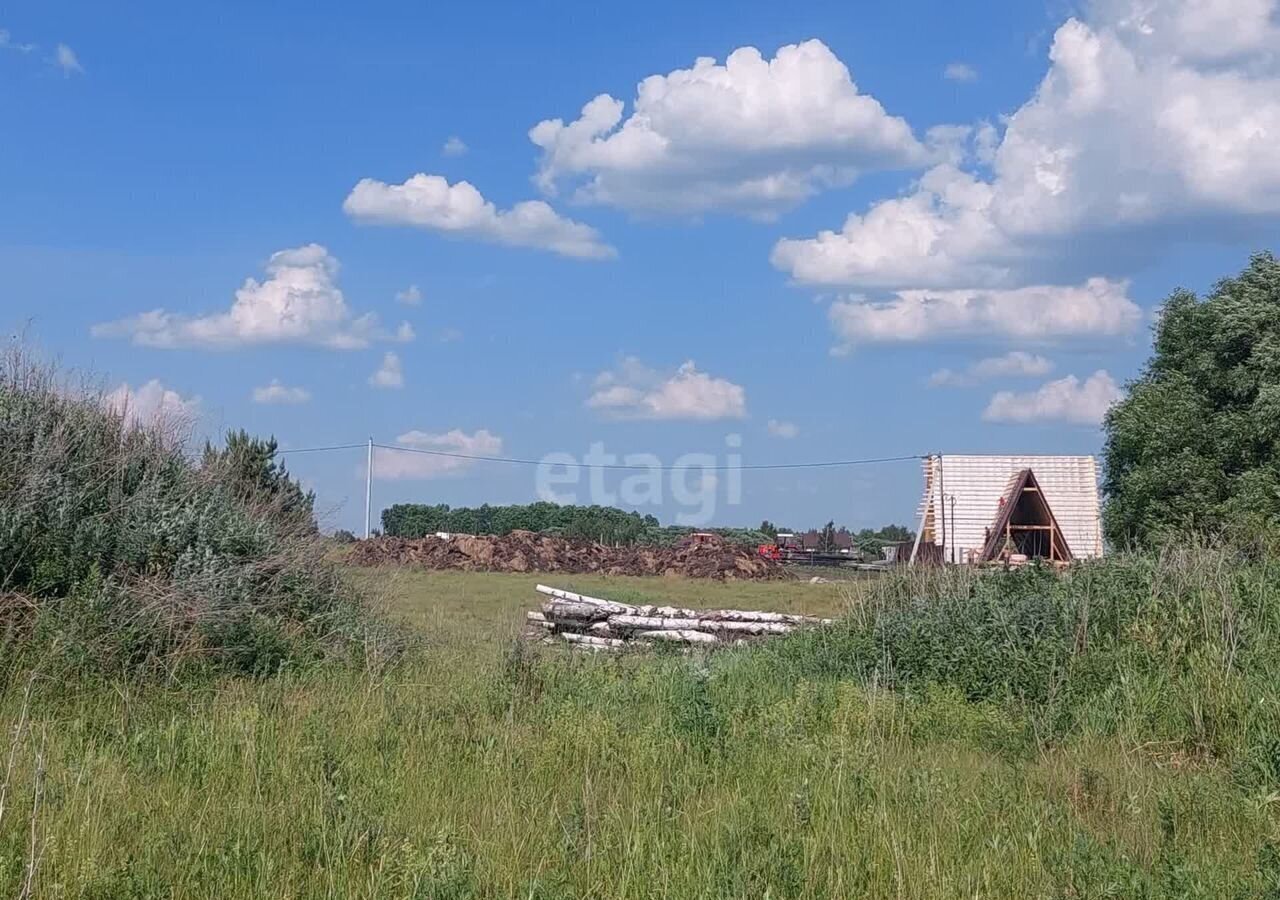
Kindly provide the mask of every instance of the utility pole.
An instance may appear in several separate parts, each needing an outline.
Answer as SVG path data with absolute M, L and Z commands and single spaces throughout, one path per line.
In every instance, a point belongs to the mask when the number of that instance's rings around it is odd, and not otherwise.
M 951 519 L 951 525 L 950 532 L 952 536 L 952 546 L 950 554 L 950 560 L 953 564 L 959 561 L 957 558 L 957 551 L 955 545 L 955 509 L 956 497 L 954 493 L 949 496 Z
M 365 519 L 364 538 L 368 540 L 371 534 L 370 530 L 371 524 L 371 490 L 373 459 L 373 441 L 371 435 L 368 440 L 367 451 L 366 486 L 366 498 Z
M 945 484 L 945 471 L 941 453 L 939 454 L 938 475 L 938 510 L 941 520 L 942 552 L 942 560 L 945 564 L 949 551 Z

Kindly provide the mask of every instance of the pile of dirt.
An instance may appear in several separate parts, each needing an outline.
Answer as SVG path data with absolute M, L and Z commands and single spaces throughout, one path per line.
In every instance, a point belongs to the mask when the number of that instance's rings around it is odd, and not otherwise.
M 365 566 L 396 564 L 435 570 L 522 572 L 596 573 L 610 575 L 674 575 L 699 578 L 734 579 L 765 579 L 781 576 L 783 569 L 779 562 L 761 557 L 747 548 L 716 540 L 671 547 L 616 547 L 515 530 L 506 536 L 453 535 L 447 539 L 433 536 L 416 539 L 381 537 L 359 542 L 351 548 L 350 562 Z

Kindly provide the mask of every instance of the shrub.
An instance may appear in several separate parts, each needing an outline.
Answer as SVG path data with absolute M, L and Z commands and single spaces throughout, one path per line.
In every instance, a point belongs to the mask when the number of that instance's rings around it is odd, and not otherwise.
M 866 588 L 835 626 L 767 644 L 738 664 L 759 668 L 753 683 L 790 683 L 807 678 L 855 679 L 921 695 L 938 685 L 954 691 L 968 701 L 1012 705 L 1028 715 L 1042 741 L 1084 731 L 1127 735 L 1139 741 L 1172 744 L 1183 754 L 1231 757 L 1247 775 L 1277 783 L 1280 710 L 1249 699 L 1270 696 L 1272 675 L 1280 666 L 1280 565 L 1272 558 L 1215 546 L 1185 545 L 1154 554 L 1124 554 L 1079 564 L 1064 573 L 1034 566 L 1018 571 L 985 573 L 966 569 L 924 570 L 890 575 Z
M 326 564 L 309 510 L 300 514 L 301 494 L 279 468 L 273 489 L 248 489 L 243 466 L 228 464 L 236 455 L 206 451 L 206 465 L 198 465 L 185 455 L 180 423 L 135 424 L 128 410 L 112 409 L 99 394 L 70 390 L 19 348 L 6 357 L 0 370 L 0 637 L 6 642 L 4 660 L 14 660 L 13 650 L 46 653 L 56 647 L 58 660 L 100 670 L 119 672 L 174 672 L 193 665 L 225 671 L 259 674 L 327 658 L 379 660 L 395 649 L 396 637 L 369 613 L 365 601 Z

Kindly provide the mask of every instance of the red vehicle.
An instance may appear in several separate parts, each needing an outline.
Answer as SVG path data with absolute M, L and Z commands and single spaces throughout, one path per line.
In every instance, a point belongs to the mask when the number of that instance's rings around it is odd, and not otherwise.
M 779 561 L 788 561 L 803 553 L 803 549 L 800 542 L 794 533 L 781 532 L 776 535 L 776 543 L 758 545 L 758 556 Z
M 759 556 L 793 565 L 843 566 L 856 561 L 850 554 L 839 552 L 823 552 L 812 548 L 806 549 L 803 538 L 793 533 L 777 533 L 777 544 L 762 544 L 758 546 L 757 552 Z

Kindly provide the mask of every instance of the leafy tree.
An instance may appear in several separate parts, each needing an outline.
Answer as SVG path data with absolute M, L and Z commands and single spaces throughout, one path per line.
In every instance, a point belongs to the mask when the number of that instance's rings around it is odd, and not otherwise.
M 772 541 L 776 541 L 779 530 L 772 522 L 766 519 L 762 521 L 758 529 L 759 532 L 767 537 Z
M 1257 253 L 1239 276 L 1220 281 L 1205 300 L 1186 290 L 1176 291 L 1166 300 L 1156 327 L 1153 353 L 1140 377 L 1129 386 L 1128 396 L 1111 409 L 1106 418 L 1104 487 L 1107 537 L 1115 545 L 1150 544 L 1169 532 L 1253 529 L 1275 522 L 1280 510 L 1280 263 L 1271 253 Z
M 834 550 L 836 546 L 835 536 L 837 532 L 833 521 L 829 521 L 822 529 L 820 535 L 820 549 L 824 552 L 830 552 Z
M 250 436 L 244 429 L 227 432 L 225 445 L 219 449 L 206 441 L 203 456 L 203 464 L 206 469 L 217 469 L 221 478 L 225 478 L 238 498 L 246 502 L 267 500 L 275 504 L 281 516 L 314 531 L 314 492 L 304 490 L 298 482 L 289 476 L 283 462 L 276 459 L 278 446 L 274 436 L 264 439 Z
M 905 526 L 895 524 L 891 524 L 884 527 L 879 531 L 877 536 L 885 543 L 900 543 L 913 540 L 915 536 L 914 531 Z
M 883 551 L 885 546 L 914 540 L 914 532 L 907 527 L 895 524 L 882 527 L 878 531 L 869 528 L 865 528 L 857 532 L 853 537 L 854 544 L 865 558 L 876 560 L 883 558 Z

